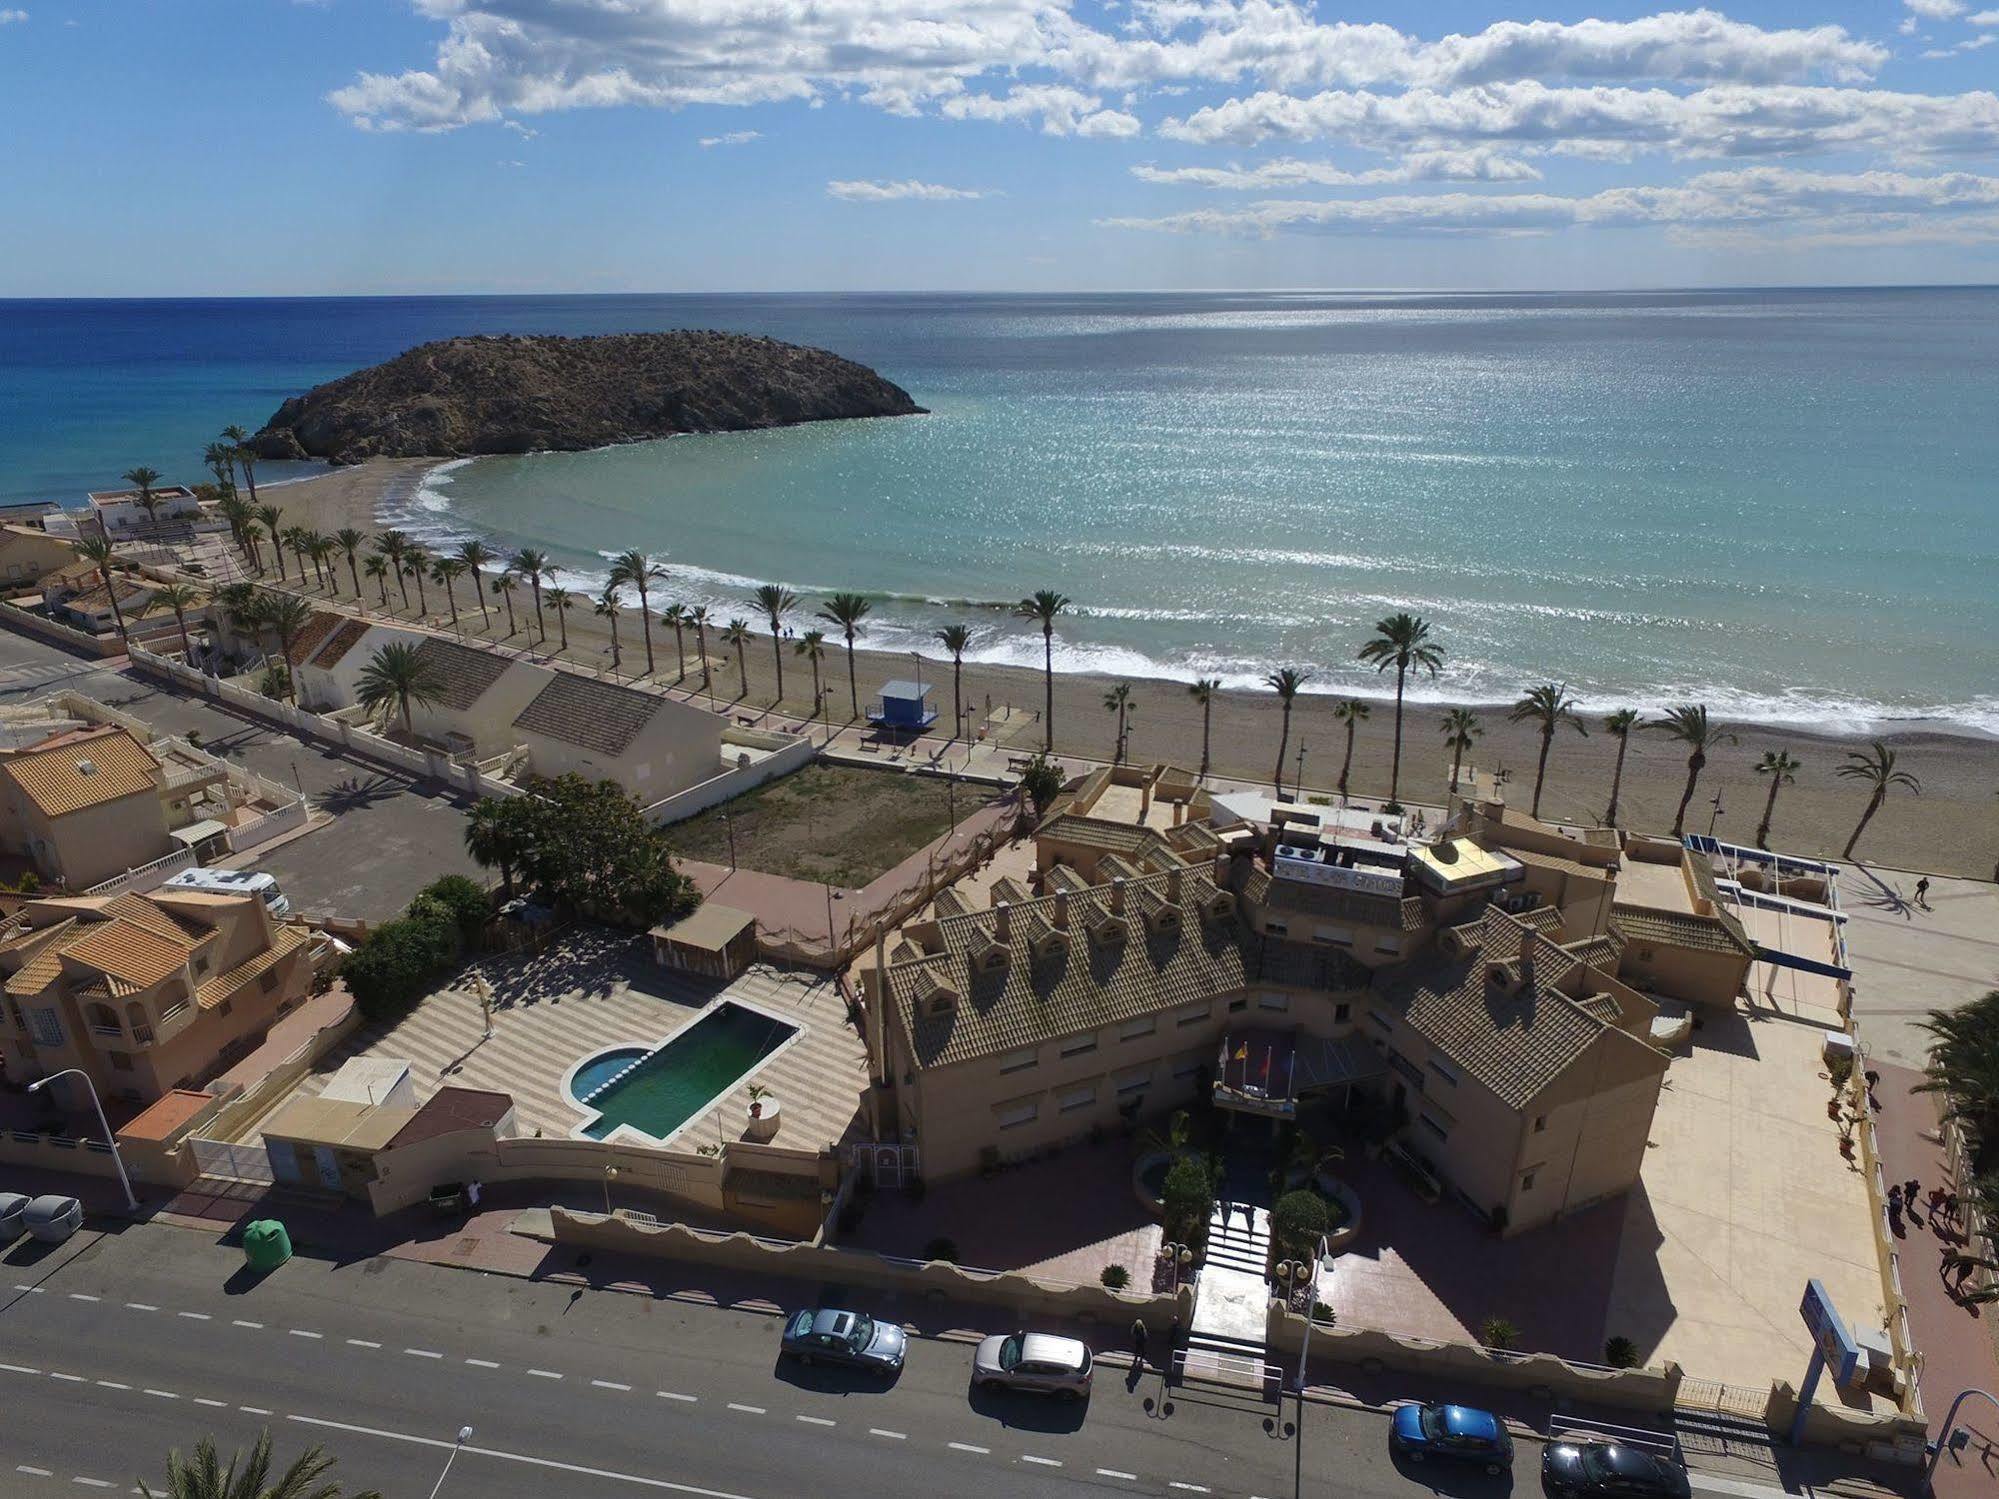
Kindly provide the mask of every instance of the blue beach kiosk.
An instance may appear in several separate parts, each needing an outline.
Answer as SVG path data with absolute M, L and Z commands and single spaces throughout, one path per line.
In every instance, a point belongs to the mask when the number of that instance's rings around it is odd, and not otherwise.
M 871 724 L 887 733 L 919 733 L 929 728 L 937 717 L 937 710 L 928 703 L 932 685 L 900 679 L 885 683 L 875 704 L 867 710 L 866 717 Z

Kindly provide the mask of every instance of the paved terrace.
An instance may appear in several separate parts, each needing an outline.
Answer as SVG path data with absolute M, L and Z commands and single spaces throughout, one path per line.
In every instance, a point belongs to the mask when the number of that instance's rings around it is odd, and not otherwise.
M 727 985 L 671 974 L 652 963 L 645 943 L 587 931 L 559 942 L 543 955 L 511 955 L 470 966 L 395 1024 L 362 1030 L 302 1081 L 298 1096 L 317 1096 L 333 1073 L 353 1055 L 410 1060 L 420 1102 L 445 1084 L 503 1091 L 514 1096 L 524 1132 L 566 1137 L 586 1116 L 561 1093 L 562 1076 L 574 1062 L 608 1046 L 656 1043 L 721 994 L 794 1018 L 805 1028 L 802 1037 L 764 1065 L 755 1077 L 782 1101 L 782 1123 L 773 1145 L 810 1150 L 832 1147 L 862 1134 L 866 1064 L 863 1043 L 847 1020 L 844 1002 L 829 979 L 808 981 L 760 965 Z M 739 1089 L 686 1127 L 687 1146 L 742 1137 L 747 1101 Z M 468 986 L 474 973 L 483 974 L 496 991 L 492 1038 L 483 1040 L 481 1006 Z

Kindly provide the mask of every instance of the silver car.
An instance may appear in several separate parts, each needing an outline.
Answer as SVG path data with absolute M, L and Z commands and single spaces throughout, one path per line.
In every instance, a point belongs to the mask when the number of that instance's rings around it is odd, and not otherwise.
M 23 1215 L 31 1199 L 21 1193 L 0 1192 L 0 1246 L 10 1243 L 23 1230 Z
M 974 1358 L 972 1382 L 979 1388 L 992 1391 L 1017 1390 L 1052 1394 L 1071 1399 L 1087 1398 L 1091 1388 L 1093 1357 L 1086 1345 L 1076 1339 L 1049 1334 L 1024 1332 L 986 1337 L 979 1345 Z
M 23 1211 L 22 1225 L 37 1240 L 59 1244 L 70 1238 L 81 1224 L 82 1212 L 79 1199 L 58 1195 L 49 1195 L 34 1198 Z

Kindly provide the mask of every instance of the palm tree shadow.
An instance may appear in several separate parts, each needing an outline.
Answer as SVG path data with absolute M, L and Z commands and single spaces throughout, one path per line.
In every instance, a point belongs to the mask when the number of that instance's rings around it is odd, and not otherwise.
M 396 796 L 401 789 L 400 784 L 387 775 L 377 773 L 364 780 L 351 776 L 335 785 L 319 797 L 319 805 L 325 810 L 336 815 L 363 809 Z

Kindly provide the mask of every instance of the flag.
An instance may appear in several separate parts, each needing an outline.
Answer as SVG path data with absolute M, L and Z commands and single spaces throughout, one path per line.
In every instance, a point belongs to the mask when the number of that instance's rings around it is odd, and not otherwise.
M 1232 1056 L 1232 1060 L 1239 1061 L 1246 1061 L 1248 1056 L 1248 1049 L 1246 1043 L 1241 1043 Z

